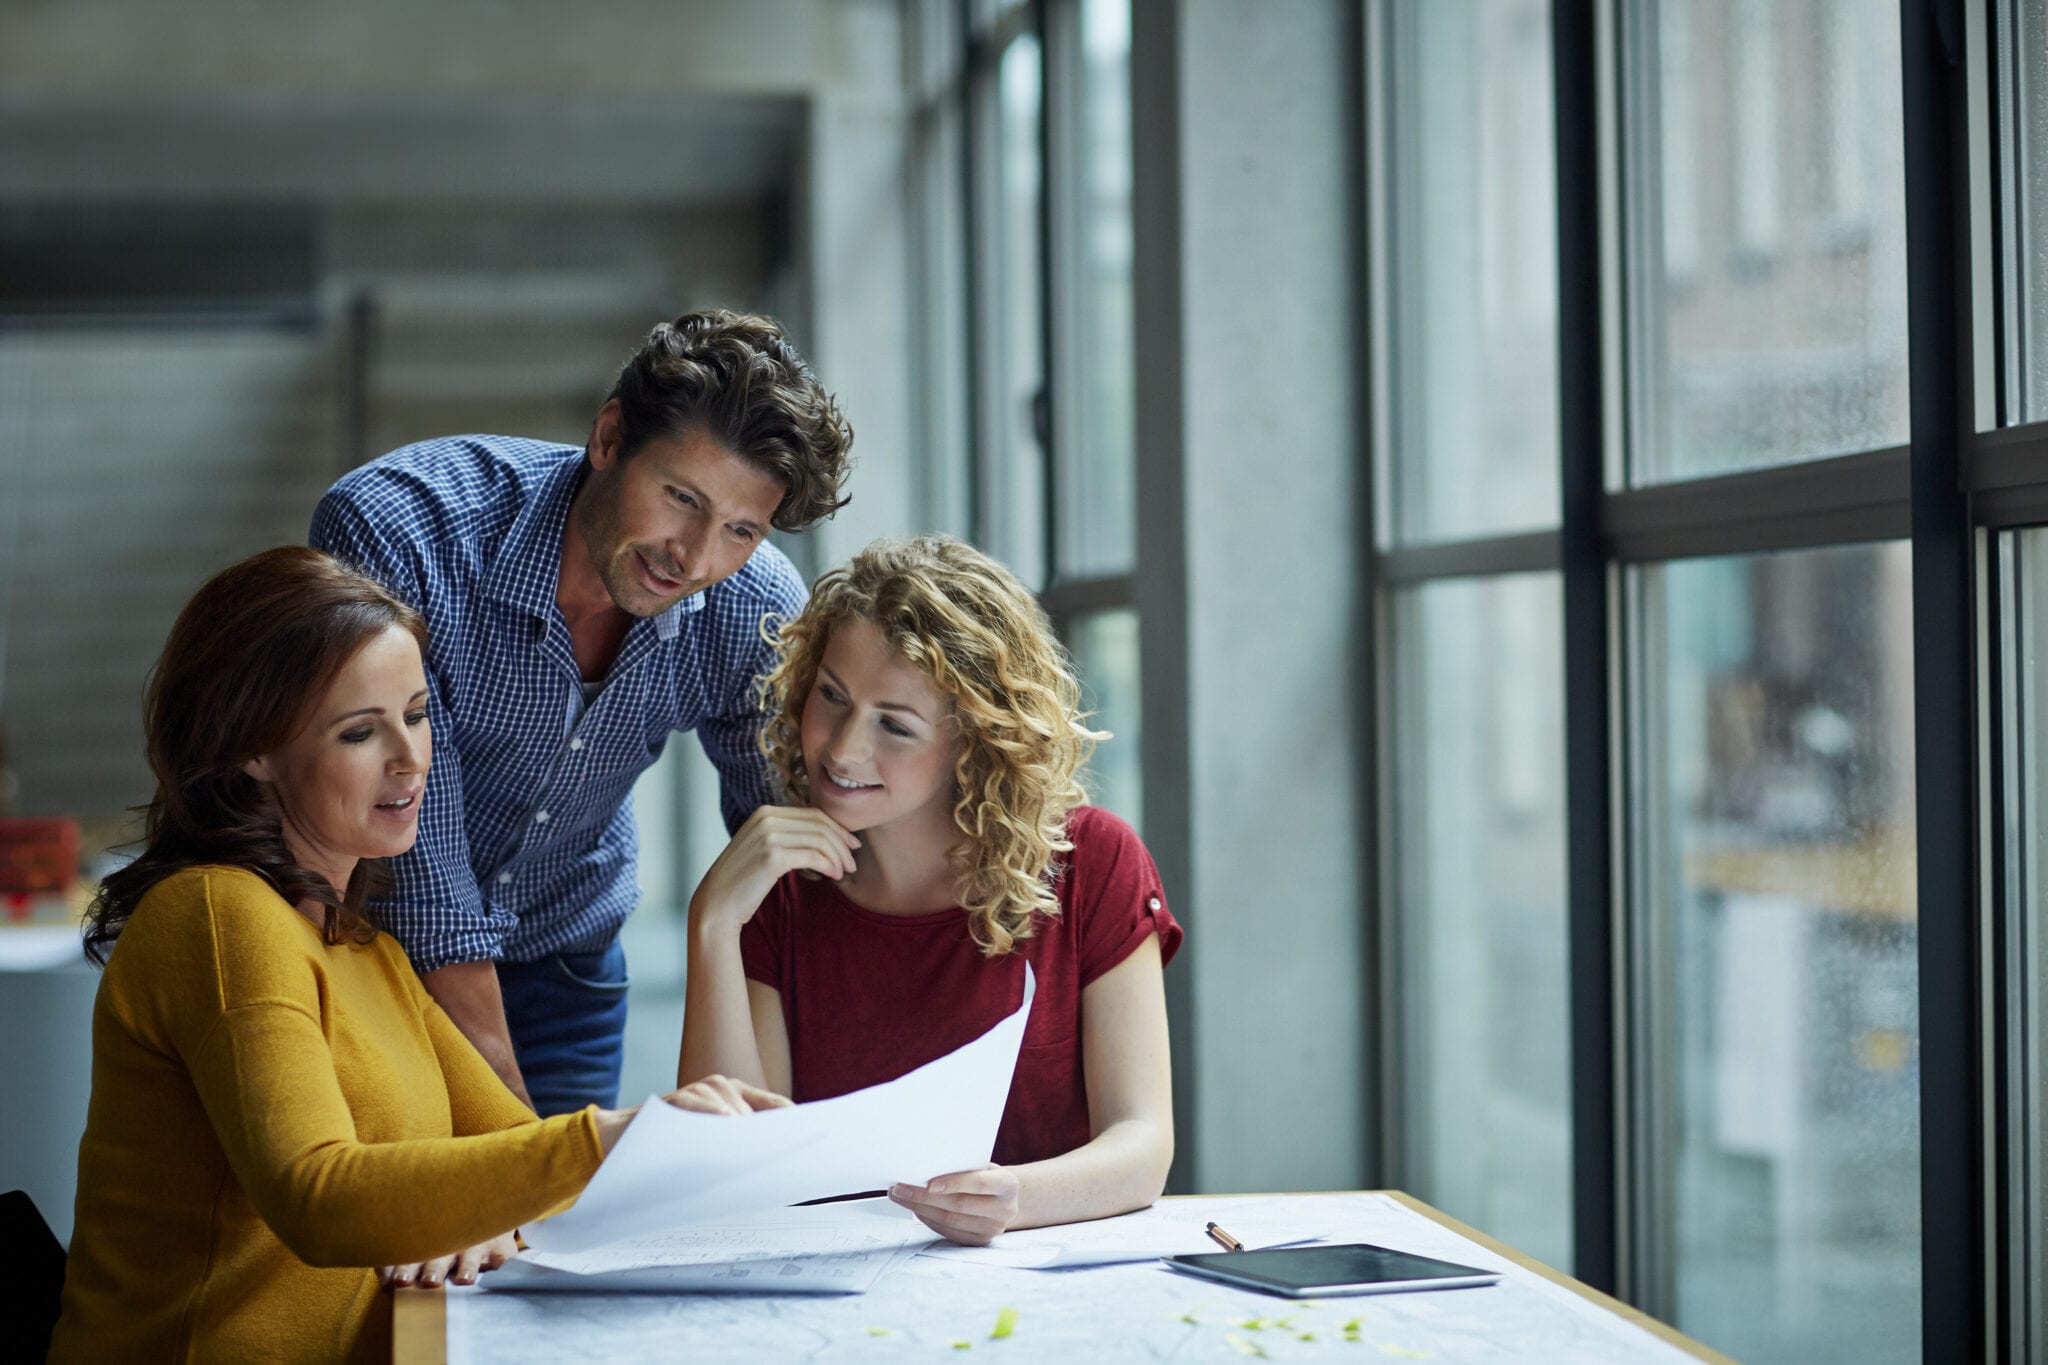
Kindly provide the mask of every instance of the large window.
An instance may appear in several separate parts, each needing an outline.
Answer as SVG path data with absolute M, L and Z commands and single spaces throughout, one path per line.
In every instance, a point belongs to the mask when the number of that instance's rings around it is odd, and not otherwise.
M 2048 569 L 2048 0 L 1362 0 L 1367 363 L 1372 502 L 1374 889 L 1376 1100 L 1385 1178 L 1579 1272 L 1713 1345 L 1755 1362 L 2047 1356 L 2048 954 L 2040 907 L 2043 777 L 2039 647 Z M 1147 672 L 1156 698 L 1200 690 L 1138 651 L 1139 528 L 1178 527 L 1131 479 L 1132 346 L 1183 347 L 1186 319 L 1153 335 L 1133 312 L 1129 4 L 1121 0 L 951 5 L 966 32 L 976 534 L 1030 573 L 1078 659 L 1111 742 L 1094 767 L 1101 799 L 1140 812 L 1135 694 Z
M 1383 204 L 1375 276 L 1389 304 L 1376 333 L 1382 423 L 1382 613 L 1392 666 L 1391 795 L 1382 819 L 1390 901 L 1382 938 L 1397 1029 L 1385 1062 L 1394 1115 L 1384 1126 L 1394 1182 L 1552 1262 L 1569 1265 L 1573 1247 L 1571 1066 L 1564 860 L 1562 609 L 1556 573 L 1503 571 L 1553 568 L 1559 508 L 1555 164 L 1552 152 L 1550 18 L 1545 0 L 1393 4 L 1373 32 L 1376 109 L 1388 131 L 1372 196 Z
M 1546 0 L 1454 0 L 1392 6 L 1386 114 L 1392 149 L 1388 229 L 1395 311 L 1385 353 L 1397 397 L 1392 417 L 1399 456 L 1388 470 L 1396 536 L 1412 543 L 1550 526 L 1557 521 L 1556 218 L 1550 111 L 1549 15 Z
M 966 362 L 957 363 L 946 343 L 926 340 L 926 369 L 933 385 L 925 440 L 962 445 L 949 462 L 970 473 L 956 516 L 944 521 L 1002 560 L 1039 594 L 1081 672 L 1092 725 L 1113 735 L 1098 750 L 1088 776 L 1092 798 L 1135 822 L 1141 818 L 1138 631 L 1132 583 L 1135 543 L 1130 57 L 1129 0 L 921 0 L 915 6 L 919 219 L 928 240 L 920 280 L 928 329 L 948 341 L 964 315 Z M 969 415 L 949 425 L 956 404 Z
M 1910 561 L 1902 545 L 1692 560 L 1640 570 L 1629 627 L 1639 642 L 1636 825 L 1642 934 L 1637 1040 L 1643 1063 L 1653 1258 L 1679 1327 L 1743 1360 L 1915 1360 L 1919 1350 L 1917 1054 Z
M 1400 1182 L 1437 1205 L 1553 1265 L 1571 1261 L 1571 1129 L 1563 853 L 1561 603 L 1555 573 L 1434 581 L 1402 593 L 1394 603 L 1400 664 L 1396 696 L 1398 797 L 1393 810 L 1400 1011 Z
M 2021 1352 L 2041 1344 L 2048 1329 L 2048 924 L 2040 910 L 2048 890 L 2048 721 L 2048 531 L 2030 529 L 2001 537 L 1999 582 L 2005 606 L 2000 628 L 2005 716 L 2002 844 L 2006 888 L 1997 924 L 2005 948 L 2004 993 L 2017 1015 L 2002 1079 L 2009 1097 L 2007 1207 L 2015 1280 L 2024 1287 L 2016 1307 L 2011 1342 Z
M 1638 297 L 1637 427 L 1630 447 L 1632 483 L 1694 477 L 1903 444 L 1906 437 L 1906 332 L 1898 14 L 1889 0 L 1735 0 L 1726 4 L 1682 2 L 1625 7 L 1638 60 L 1636 101 L 1625 124 L 1630 152 L 1627 198 L 1640 231 L 1626 236 L 1634 261 L 1628 284 Z
M 1709 1344 L 1749 1361 L 1908 1360 L 1992 1342 L 2010 1358 L 2041 1358 L 2048 1128 L 2039 1097 L 2048 1044 L 2038 891 L 2040 531 L 2048 521 L 2048 428 L 2011 425 L 2043 415 L 2048 137 L 2048 6 L 2034 0 L 1946 8 L 1881 0 L 1383 1 L 1369 5 L 1367 109 L 1383 696 L 1382 934 L 1396 1007 L 1382 1014 L 1391 1178 L 1555 1257 Z M 1492 1139 L 1510 1114 L 1520 1143 Z

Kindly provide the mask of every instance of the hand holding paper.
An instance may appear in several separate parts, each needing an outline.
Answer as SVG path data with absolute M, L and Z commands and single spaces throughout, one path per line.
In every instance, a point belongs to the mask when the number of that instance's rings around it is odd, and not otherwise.
M 734 1214 L 762 1211 L 829 1196 L 881 1189 L 982 1167 L 992 1154 L 1035 989 L 1035 978 L 1026 967 L 1023 1001 L 1017 1010 L 978 1039 L 891 1082 L 831 1099 L 733 1116 L 686 1112 L 664 1103 L 645 1103 L 572 1209 L 525 1229 L 527 1243 L 539 1251 L 572 1252 Z
M 1020 1181 L 1014 1170 L 988 1165 L 982 1169 L 950 1173 L 924 1185 L 898 1184 L 889 1189 L 889 1197 L 909 1210 L 930 1229 L 953 1242 L 965 1245 L 986 1245 L 1017 1220 L 1020 1200 Z

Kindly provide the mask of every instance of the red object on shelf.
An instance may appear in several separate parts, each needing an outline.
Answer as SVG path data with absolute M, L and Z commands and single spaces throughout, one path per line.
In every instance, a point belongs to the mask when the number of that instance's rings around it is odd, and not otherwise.
M 30 897 L 41 895 L 63 895 L 77 877 L 81 841 L 79 825 L 75 820 L 55 818 L 51 819 L 0 819 L 0 898 L 4 898 L 12 917 L 25 917 Z

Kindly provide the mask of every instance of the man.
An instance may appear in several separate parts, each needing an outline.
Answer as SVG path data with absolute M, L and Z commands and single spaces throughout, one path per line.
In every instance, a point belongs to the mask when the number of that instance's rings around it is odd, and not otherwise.
M 391 884 L 371 901 L 380 924 L 403 944 L 430 992 L 514 1092 L 544 1115 L 617 1100 L 627 984 L 618 931 L 638 898 L 631 787 L 676 730 L 693 730 L 721 774 L 724 818 L 732 829 L 769 796 L 755 683 L 773 658 L 762 623 L 797 612 L 807 593 L 799 574 L 766 539 L 770 527 L 799 532 L 840 508 L 852 430 L 773 320 L 713 310 L 657 326 L 622 371 L 583 448 L 474 435 L 406 446 L 342 477 L 319 503 L 310 542 L 364 568 L 424 612 L 431 631 L 428 708 L 435 746 L 414 849 L 391 864 Z

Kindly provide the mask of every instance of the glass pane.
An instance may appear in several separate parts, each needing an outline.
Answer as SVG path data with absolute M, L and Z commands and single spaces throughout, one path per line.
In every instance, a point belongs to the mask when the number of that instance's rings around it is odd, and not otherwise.
M 1393 9 L 1387 81 L 1393 105 L 1389 235 L 1394 341 L 1388 357 L 1394 389 L 1393 483 L 1397 538 L 1410 540 L 1455 538 L 1553 525 L 1558 518 L 1557 279 L 1549 5 L 1546 0 L 1403 0 Z
M 2022 294 L 2019 322 L 2017 420 L 2033 421 L 2048 417 L 2048 4 L 2042 0 L 2020 0 L 2016 5 L 2013 77 L 2017 88 L 2014 97 L 2016 168 L 2014 180 L 2015 272 Z
M 1143 815 L 1140 737 L 1141 703 L 1138 616 L 1132 609 L 1110 609 L 1074 619 L 1069 630 L 1071 652 L 1083 686 L 1083 709 L 1094 713 L 1089 724 L 1114 736 L 1096 747 L 1086 780 L 1093 803 L 1115 812 L 1142 831 Z
M 1695 477 L 1902 444 L 1907 436 L 1903 167 L 1898 6 L 1890 0 L 1663 1 L 1624 8 L 1625 21 L 1643 25 L 1626 51 L 1649 52 L 1629 129 L 1632 211 L 1629 293 L 1638 312 L 1635 389 L 1641 419 L 1634 436 L 1632 483 Z
M 2048 729 L 2048 531 L 2032 530 L 2006 538 L 2007 619 L 2004 700 L 2007 715 L 2006 814 L 2008 998 L 2019 1012 L 2010 1035 L 2014 1040 L 2006 1079 L 2016 1122 L 2011 1134 L 2012 1284 L 2017 1291 L 2011 1359 L 2048 1359 L 2048 933 L 2039 910 L 2048 891 Z
M 999 390 L 1001 455 L 997 485 L 988 491 L 990 517 L 1000 539 L 997 552 L 1027 585 L 1045 584 L 1045 458 L 1044 439 L 1045 364 L 1042 230 L 1043 186 L 1042 98 L 1043 86 L 1042 47 L 1035 32 L 1014 39 L 1001 58 L 999 81 L 1000 143 L 1000 271 L 993 284 L 1000 293 L 1003 364 Z
M 1083 73 L 1078 99 L 1079 198 L 1078 251 L 1080 324 L 1076 329 L 1079 421 L 1075 426 L 1081 448 L 1063 453 L 1060 471 L 1060 575 L 1069 579 L 1129 571 L 1134 560 L 1134 361 L 1133 356 L 1130 77 L 1130 0 L 1082 0 Z
M 1640 1035 L 1653 1098 L 1647 1167 L 1660 1175 L 1649 1233 L 1664 1305 L 1681 1330 L 1746 1362 L 1917 1361 L 1920 1356 L 1916 929 L 1910 554 L 1897 544 L 1682 562 L 1642 573 L 1644 808 L 1638 832 L 1647 975 Z
M 1402 1187 L 1555 1267 L 1570 1268 L 1573 1247 L 1569 997 L 1565 865 L 1561 593 L 1556 574 L 1431 584 L 1399 598 L 1395 825 L 1401 1017 Z

